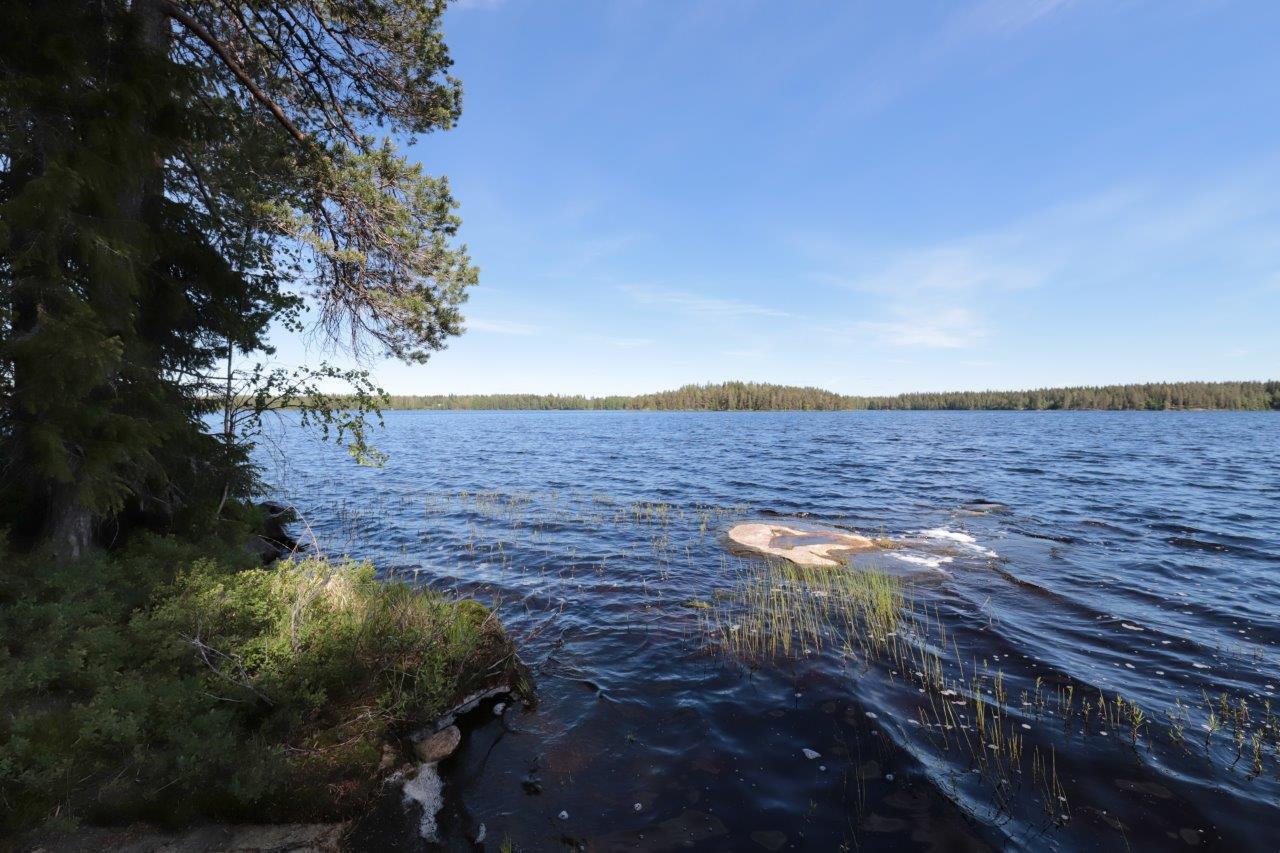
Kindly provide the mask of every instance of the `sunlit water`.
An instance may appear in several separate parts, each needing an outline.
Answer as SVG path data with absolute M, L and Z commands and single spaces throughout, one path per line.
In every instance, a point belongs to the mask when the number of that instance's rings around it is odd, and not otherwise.
M 1280 849 L 1280 754 L 1264 713 L 1280 685 L 1280 416 L 1249 413 L 609 413 L 391 412 L 378 442 L 392 457 L 382 470 L 360 469 L 296 429 L 281 433 L 282 458 L 268 469 L 281 494 L 298 507 L 323 551 L 372 559 L 382 570 L 495 604 L 534 672 L 540 702 L 533 710 L 509 709 L 472 730 L 453 768 L 468 834 L 480 830 L 492 850 L 508 838 L 519 849 L 897 849 Z M 1022 763 L 1000 778 L 920 717 L 927 698 L 909 672 L 826 647 L 748 663 L 718 651 L 693 601 L 721 602 L 759 562 L 729 554 L 722 533 L 737 521 L 775 520 L 805 526 L 836 525 L 910 544 L 867 559 L 910 586 L 915 605 L 934 614 L 947 632 L 946 666 L 1003 678 L 1002 725 L 1024 737 Z M 1054 713 L 1068 684 L 1077 700 L 1120 697 L 1144 711 L 1138 727 Z M 1235 715 L 1242 699 L 1249 716 L 1235 725 L 1220 718 L 1223 693 Z M 1060 790 L 1032 770 L 1032 752 L 1051 766 Z M 957 712 L 973 714 L 961 690 Z

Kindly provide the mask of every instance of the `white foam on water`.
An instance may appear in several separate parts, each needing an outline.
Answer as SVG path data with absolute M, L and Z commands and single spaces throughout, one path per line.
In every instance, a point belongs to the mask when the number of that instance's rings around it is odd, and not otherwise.
M 416 803 L 422 807 L 422 813 L 419 826 L 420 837 L 428 841 L 437 841 L 437 823 L 436 816 L 443 806 L 443 782 L 434 763 L 422 765 L 416 775 L 403 784 L 403 800 L 405 804 Z
M 972 536 L 963 532 L 953 531 L 942 528 L 934 528 L 921 531 L 919 535 L 926 538 L 948 539 L 967 544 L 972 544 L 976 543 L 976 539 Z
M 917 535 L 921 538 L 953 542 L 964 547 L 970 551 L 990 557 L 998 556 L 995 551 L 978 545 L 975 538 L 971 535 L 963 532 L 940 528 L 933 528 L 920 531 Z
M 941 565 L 952 562 L 952 558 L 948 556 L 926 556 L 896 551 L 888 551 L 887 553 L 893 558 L 904 562 L 927 567 L 942 572 Z

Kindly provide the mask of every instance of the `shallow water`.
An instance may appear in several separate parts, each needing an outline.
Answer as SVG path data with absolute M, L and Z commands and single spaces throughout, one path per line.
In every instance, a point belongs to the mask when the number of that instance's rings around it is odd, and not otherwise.
M 271 477 L 302 513 L 324 551 L 370 558 L 383 570 L 493 603 L 522 645 L 539 687 L 536 709 L 511 708 L 474 729 L 454 762 L 454 789 L 467 809 L 461 820 L 493 850 L 506 838 L 518 849 L 964 849 L 1280 849 L 1280 751 L 1265 715 L 1265 702 L 1280 703 L 1280 416 L 1263 413 L 655 413 L 391 412 L 379 443 L 392 457 L 382 470 L 359 469 L 298 431 L 285 431 Z M 946 699 L 971 716 L 976 692 L 1023 741 L 1019 765 L 997 774 L 918 711 L 931 697 L 907 668 L 826 646 L 748 662 L 722 653 L 698 603 L 727 601 L 760 561 L 730 554 L 721 534 L 736 522 L 773 520 L 803 528 L 834 526 L 899 541 L 902 548 L 860 556 L 854 561 L 903 578 L 915 607 L 932 614 L 947 637 L 939 658 L 964 689 Z M 1099 719 L 1098 694 L 1142 709 L 1141 723 Z M 1069 685 L 1080 713 L 1057 712 Z M 1248 719 L 1222 718 L 1223 693 L 1233 716 L 1243 699 Z M 1206 733 L 1211 705 L 1223 727 Z

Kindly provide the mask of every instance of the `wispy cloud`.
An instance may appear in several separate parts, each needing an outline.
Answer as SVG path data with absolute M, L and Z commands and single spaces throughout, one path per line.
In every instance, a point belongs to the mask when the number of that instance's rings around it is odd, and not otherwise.
M 622 285 L 620 289 L 638 301 L 645 304 L 667 306 L 685 314 L 722 318 L 762 317 L 785 318 L 793 315 L 779 309 L 736 300 L 682 291 L 633 285 Z
M 956 8 L 947 14 L 933 27 L 922 27 L 908 38 L 887 44 L 866 56 L 836 93 L 830 108 L 836 113 L 873 111 L 899 99 L 943 74 L 945 69 L 967 53 L 1011 41 L 1054 17 L 1066 14 L 1069 9 L 1082 5 L 1081 0 L 986 0 L 975 5 Z
M 1037 23 L 1042 19 L 1073 6 L 1080 5 L 1078 0 L 985 0 L 968 9 L 957 11 L 948 21 L 944 32 L 949 40 L 996 35 L 1011 35 Z
M 614 338 L 607 338 L 603 341 L 611 346 L 623 349 L 632 349 L 648 347 L 653 345 L 655 341 L 649 338 L 634 338 L 616 337 Z
M 507 335 L 534 335 L 542 331 L 539 326 L 511 321 L 476 318 L 469 318 L 466 322 L 466 327 L 468 331 Z
M 971 309 L 954 307 L 938 311 L 922 310 L 900 305 L 895 311 L 902 319 L 891 321 L 865 321 L 855 324 L 855 329 L 870 335 L 879 342 L 891 346 L 912 347 L 934 349 L 959 349 L 971 347 L 987 333 L 981 319 Z
M 1012 257 L 999 239 L 974 238 L 949 244 L 923 247 L 905 252 L 884 262 L 880 268 L 862 275 L 844 279 L 829 275 L 818 277 L 827 283 L 843 284 L 861 290 L 884 293 L 918 295 L 923 293 L 960 294 L 981 290 L 1010 290 L 1033 286 L 1042 281 L 1046 273 L 1043 263 L 1030 263 L 1027 259 Z
M 1203 294 L 1210 275 L 1265 287 L 1280 266 L 1280 240 L 1275 240 L 1273 224 L 1279 215 L 1280 162 L 1262 161 L 1236 173 L 1216 175 L 1198 186 L 1158 187 L 1150 185 L 1121 186 L 1029 214 L 1008 225 L 947 240 L 892 250 L 851 248 L 839 236 L 799 241 L 819 266 L 812 279 L 862 295 L 860 308 L 869 315 L 852 326 L 881 344 L 902 347 L 959 349 L 974 347 L 999 331 L 993 319 L 1028 289 L 1050 290 L 1055 297 L 1091 291 L 1099 296 L 1123 294 L 1132 282 L 1160 280 L 1172 299 L 1180 292 Z
M 769 356 L 769 351 L 761 346 L 756 348 L 742 348 L 721 350 L 721 354 L 734 359 L 743 360 L 758 360 L 763 359 Z
M 568 278 L 576 276 L 595 268 L 603 262 L 613 260 L 628 249 L 633 247 L 643 239 L 643 235 L 637 232 L 626 232 L 579 238 L 574 240 L 571 249 L 557 259 L 556 263 L 547 269 L 544 275 L 551 278 Z

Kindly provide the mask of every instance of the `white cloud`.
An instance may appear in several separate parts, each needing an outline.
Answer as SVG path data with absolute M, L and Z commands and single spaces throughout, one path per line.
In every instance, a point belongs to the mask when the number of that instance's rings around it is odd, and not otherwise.
M 621 349 L 632 349 L 648 347 L 653 345 L 655 341 L 649 338 L 627 337 L 605 337 L 597 339 L 601 343 Z
M 735 300 L 680 291 L 624 284 L 620 289 L 641 303 L 669 306 L 683 313 L 702 316 L 724 318 L 746 317 L 750 316 L 782 318 L 793 316 L 787 312 L 770 307 Z
M 897 310 L 902 319 L 891 321 L 866 321 L 855 324 L 855 329 L 870 334 L 880 343 L 892 346 L 938 349 L 958 349 L 972 347 L 986 332 L 981 319 L 971 310 L 964 308 L 950 308 L 939 311 L 915 310 L 904 307 Z
M 1009 256 L 997 245 L 984 245 L 980 239 L 969 242 L 927 247 L 906 253 L 890 261 L 887 266 L 851 283 L 858 289 L 888 293 L 945 293 L 962 294 L 982 290 L 1010 290 L 1033 286 L 1042 281 L 1046 273 L 1042 266 Z
M 1070 5 L 1076 5 L 1073 0 L 985 0 L 970 9 L 956 13 L 950 21 L 946 31 L 954 38 L 994 35 L 1011 35 L 1035 24 L 1041 19 L 1063 10 Z
M 852 326 L 885 346 L 968 349 L 1000 331 L 993 318 L 1031 289 L 1053 289 L 1055 297 L 1091 293 L 1097 298 L 1121 297 L 1134 283 L 1159 281 L 1169 299 L 1180 293 L 1203 296 L 1206 287 L 1225 277 L 1252 282 L 1273 282 L 1280 252 L 1273 225 L 1279 212 L 1280 162 L 1262 161 L 1236 173 L 1216 175 L 1196 186 L 1124 186 L 1021 216 L 1010 225 L 940 241 L 886 251 L 879 248 L 851 248 L 840 237 L 801 238 L 800 244 L 819 266 L 812 279 L 859 294 L 864 317 Z
M 643 239 L 643 235 L 637 232 L 626 232 L 593 237 L 584 237 L 573 241 L 572 250 L 559 257 L 554 265 L 543 274 L 551 278 L 569 278 L 577 276 L 598 266 L 601 262 L 610 260 L 634 246 Z
M 504 320 L 493 320 L 477 318 L 469 318 L 466 322 L 467 331 L 507 335 L 533 335 L 542 331 L 539 327 L 528 324 Z
M 1083 5 L 1079 0 L 986 0 L 975 5 L 957 6 L 932 26 L 920 26 L 905 38 L 886 43 L 866 54 L 854 67 L 851 75 L 836 90 L 823 121 L 852 111 L 856 114 L 873 112 L 930 84 L 943 75 L 948 67 L 979 50 L 989 57 L 1008 53 L 1017 49 L 1034 28 L 1045 25 L 1049 19 L 1066 15 L 1071 8 Z

